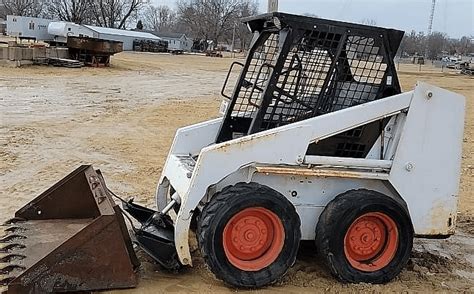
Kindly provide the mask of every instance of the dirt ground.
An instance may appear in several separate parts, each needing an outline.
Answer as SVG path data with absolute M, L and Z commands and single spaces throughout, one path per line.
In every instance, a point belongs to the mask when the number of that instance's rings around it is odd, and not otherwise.
M 132 196 L 145 205 L 153 206 L 154 190 L 175 131 L 179 127 L 216 117 L 220 101 L 219 92 L 232 58 L 210 58 L 199 56 L 176 56 L 161 54 L 122 53 L 113 58 L 111 68 L 66 69 L 46 67 L 0 68 L 0 222 L 11 217 L 18 208 L 50 186 L 80 164 L 91 163 L 102 170 L 110 189 L 125 197 Z M 249 292 L 303 293 L 328 291 L 335 292 L 403 292 L 410 291 L 474 292 L 474 79 L 428 67 L 419 72 L 417 67 L 402 64 L 399 73 L 404 91 L 412 89 L 417 80 L 425 81 L 465 95 L 467 102 L 458 229 L 454 236 L 446 240 L 416 240 L 412 257 L 406 269 L 393 281 L 385 285 L 371 285 L 367 284 L 347 285 L 340 283 L 330 276 L 314 254 L 312 243 L 303 244 L 296 264 L 280 282 L 273 286 Z M 236 292 L 214 278 L 198 256 L 195 260 L 195 267 L 176 274 L 164 272 L 141 253 L 140 287 L 120 293 L 200 292 Z

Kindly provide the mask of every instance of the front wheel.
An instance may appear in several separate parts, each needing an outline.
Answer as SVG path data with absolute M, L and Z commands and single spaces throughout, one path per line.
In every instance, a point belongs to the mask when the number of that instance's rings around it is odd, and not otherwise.
M 300 219 L 294 207 L 283 195 L 268 187 L 255 183 L 239 183 L 234 186 L 227 187 L 211 199 L 204 207 L 198 223 L 198 241 L 204 260 L 216 277 L 233 286 L 240 287 L 259 287 L 273 283 L 280 279 L 295 262 L 301 236 L 300 227 Z
M 378 192 L 362 189 L 349 191 L 338 196 L 326 206 L 319 219 L 316 230 L 316 245 L 321 256 L 330 269 L 333 275 L 341 281 L 355 283 L 363 282 L 370 283 L 384 283 L 389 281 L 399 274 L 408 261 L 413 246 L 413 229 L 410 218 L 405 207 L 395 200 Z

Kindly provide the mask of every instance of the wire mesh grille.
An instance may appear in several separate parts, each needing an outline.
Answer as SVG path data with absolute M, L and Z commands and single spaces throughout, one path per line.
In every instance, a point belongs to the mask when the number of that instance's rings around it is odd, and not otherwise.
M 333 94 L 331 98 L 331 103 L 326 106 L 325 112 L 329 112 L 338 110 L 375 100 L 379 93 L 379 89 L 385 74 L 388 65 L 383 61 L 383 57 L 380 46 L 376 46 L 375 39 L 358 36 L 348 36 L 345 48 L 345 55 L 341 54 L 338 61 L 338 68 L 337 73 L 338 77 L 333 85 Z M 349 70 L 341 70 L 345 65 L 349 66 Z
M 404 32 L 284 14 L 279 13 L 272 16 L 265 15 L 248 21 L 248 25 L 255 33 L 253 42 L 232 98 L 231 107 L 227 112 L 215 142 L 222 142 L 332 112 L 400 93 L 401 91 L 393 61 L 394 54 L 399 45 Z M 321 140 L 308 146 L 307 154 L 324 156 L 365 157 L 379 136 L 386 122 L 381 120 Z
M 269 33 L 254 52 L 250 63 L 246 72 L 231 115 L 235 117 L 252 118 L 261 104 L 264 90 L 277 60 L 279 51 L 279 33 Z
M 266 109 L 260 130 L 264 130 L 294 122 L 359 104 L 375 100 L 386 71 L 387 65 L 384 61 L 380 46 L 377 47 L 375 39 L 358 36 L 349 36 L 343 40 L 343 35 L 334 33 L 312 31 L 306 33 L 303 37 L 295 41 L 285 62 L 284 67 L 278 77 L 278 82 L 272 94 L 270 106 Z
M 341 34 L 311 31 L 304 37 L 294 43 L 287 57 L 283 70 L 279 76 L 277 85 L 273 93 L 272 102 L 266 111 L 261 128 L 266 129 L 301 120 L 312 116 L 317 104 L 324 85 L 329 76 L 334 53 L 342 37 Z

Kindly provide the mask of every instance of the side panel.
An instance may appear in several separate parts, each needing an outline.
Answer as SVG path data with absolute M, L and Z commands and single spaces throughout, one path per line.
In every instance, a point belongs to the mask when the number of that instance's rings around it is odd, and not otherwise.
M 409 209 L 416 234 L 423 235 L 448 235 L 454 233 L 455 220 L 457 207 L 457 198 L 459 189 L 464 119 L 465 98 L 459 95 L 424 83 L 419 83 L 415 90 L 414 95 L 395 156 L 389 178 L 390 182 L 407 203 Z
M 170 152 L 174 154 L 186 154 L 198 155 L 201 149 L 215 143 L 215 138 L 222 122 L 222 118 L 218 118 L 193 125 L 181 128 L 177 130 L 173 144 Z
M 178 129 L 176 133 L 166 161 L 163 170 L 162 177 L 157 186 L 156 199 L 157 206 L 160 207 L 167 202 L 166 196 L 167 192 L 160 193 L 160 185 L 164 180 L 166 176 L 173 186 L 180 190 L 179 196 L 184 195 L 189 186 L 190 179 L 187 176 L 187 171 L 180 175 L 179 173 L 184 169 L 178 168 L 181 163 L 177 159 L 176 155 L 198 155 L 202 148 L 213 144 L 218 131 L 221 124 L 222 118 L 215 119 L 192 125 Z
M 359 189 L 363 188 L 377 191 L 394 198 L 397 198 L 382 181 L 378 180 L 356 179 L 329 177 L 324 178 L 320 177 L 290 176 L 255 173 L 251 180 L 268 186 L 282 193 L 288 200 L 294 204 L 300 217 L 302 226 L 301 228 L 302 236 L 302 240 L 314 240 L 316 226 L 320 215 L 326 205 L 338 195 L 352 189 Z

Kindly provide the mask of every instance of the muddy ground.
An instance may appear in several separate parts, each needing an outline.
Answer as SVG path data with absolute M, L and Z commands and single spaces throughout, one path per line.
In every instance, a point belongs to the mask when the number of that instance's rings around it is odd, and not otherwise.
M 0 221 L 7 219 L 20 207 L 80 164 L 91 163 L 102 170 L 110 188 L 125 197 L 133 196 L 141 203 L 152 206 L 154 190 L 175 131 L 179 127 L 216 117 L 220 101 L 219 92 L 231 59 L 210 58 L 199 56 L 175 56 L 160 54 L 123 53 L 113 57 L 111 68 L 99 68 L 67 69 L 46 67 L 0 68 Z M 341 292 L 392 292 L 413 291 L 474 292 L 474 80 L 451 72 L 442 73 L 437 69 L 426 67 L 420 73 L 417 67 L 402 65 L 399 73 L 404 90 L 411 90 L 418 79 L 464 94 L 467 98 L 467 114 L 464 144 L 458 230 L 454 236 L 446 240 L 416 240 L 412 258 L 399 277 L 385 285 L 344 285 L 332 278 L 318 260 L 311 243 L 303 244 L 297 263 L 283 280 L 271 287 L 250 292 L 276 292 L 295 293 L 328 291 Z M 196 292 L 236 292 L 215 279 L 198 256 L 195 260 L 195 267 L 178 274 L 164 272 L 141 253 L 142 262 L 139 288 L 121 293 Z

